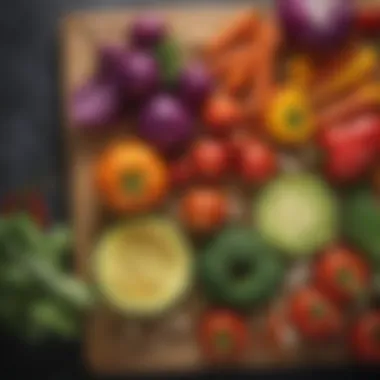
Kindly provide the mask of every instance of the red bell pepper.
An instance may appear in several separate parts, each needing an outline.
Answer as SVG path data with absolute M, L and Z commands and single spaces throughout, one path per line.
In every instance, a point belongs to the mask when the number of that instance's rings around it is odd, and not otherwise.
M 357 30 L 361 33 L 372 36 L 380 33 L 380 6 L 373 6 L 367 7 L 361 9 L 359 8 L 356 13 L 355 22 L 355 26 Z
M 380 144 L 380 116 L 376 114 L 369 113 L 358 116 L 341 124 L 332 126 L 327 126 L 321 130 L 319 137 L 319 143 L 325 154 L 324 168 L 327 176 L 332 180 L 336 182 L 347 182 L 354 181 L 364 174 L 374 163 L 378 155 Z

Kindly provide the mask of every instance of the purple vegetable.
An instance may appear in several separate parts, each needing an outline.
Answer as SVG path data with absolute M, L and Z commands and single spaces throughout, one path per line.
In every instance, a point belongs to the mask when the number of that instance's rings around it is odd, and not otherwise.
M 128 53 L 123 47 L 111 45 L 102 46 L 99 50 L 99 66 L 98 75 L 103 78 L 116 81 L 119 76 L 120 69 L 121 63 L 124 60 L 128 58 Z
M 119 92 L 114 84 L 98 79 L 94 79 L 76 91 L 71 100 L 72 101 L 70 111 L 72 125 L 77 128 L 82 128 L 89 129 L 107 126 L 117 120 L 118 116 L 120 115 L 121 105 Z
M 185 147 L 192 137 L 193 133 L 193 123 L 189 114 L 181 102 L 169 95 L 156 95 L 141 111 L 138 128 L 140 136 L 148 141 L 158 149 L 167 154 L 171 154 Z
M 133 51 L 124 55 L 120 63 L 120 71 L 118 74 L 122 87 L 128 97 L 132 100 L 143 100 L 154 93 L 159 84 L 159 68 L 154 58 L 147 53 L 139 51 Z
M 130 37 L 132 46 L 137 48 L 148 49 L 155 47 L 158 43 L 162 41 L 166 35 L 167 31 L 166 24 L 162 17 L 156 14 L 150 13 L 141 15 L 136 19 L 132 25 L 130 32 Z
M 179 79 L 179 95 L 186 105 L 192 108 L 195 107 L 199 107 L 211 92 L 213 85 L 213 81 L 210 73 L 204 65 L 199 62 L 193 62 L 183 69 Z
M 287 38 L 289 43 L 296 47 L 310 51 L 316 51 L 320 52 L 327 51 L 331 51 L 340 47 L 348 37 L 353 26 L 355 10 L 353 0 L 277 0 L 277 9 L 280 23 Z

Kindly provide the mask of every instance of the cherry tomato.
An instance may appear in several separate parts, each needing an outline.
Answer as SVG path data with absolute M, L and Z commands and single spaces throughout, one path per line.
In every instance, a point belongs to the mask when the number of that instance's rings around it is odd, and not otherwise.
M 20 212 L 24 212 L 34 219 L 35 222 L 42 227 L 46 227 L 50 221 L 49 209 L 42 194 L 37 191 L 27 191 L 23 192 L 17 192 L 13 194 L 10 194 L 3 199 L 0 204 L 0 213 L 3 215 L 10 215 L 14 213 Z
M 358 253 L 342 246 L 337 246 L 325 251 L 317 262 L 314 270 L 316 285 L 321 292 L 334 302 L 345 303 L 353 300 L 361 295 L 368 289 L 370 280 L 370 271 L 368 265 Z
M 359 317 L 359 318 L 354 325 L 350 335 L 350 344 L 352 352 L 357 360 L 364 362 L 379 363 L 380 361 L 380 311 L 376 310 L 377 311 L 370 311 Z
M 172 184 L 174 186 L 181 187 L 185 186 L 189 184 L 193 178 L 194 168 L 191 161 L 189 157 L 182 157 L 170 164 L 170 172 Z
M 211 232 L 218 228 L 225 222 L 227 215 L 227 198 L 224 193 L 216 189 L 205 187 L 190 189 L 182 198 L 179 206 L 180 218 L 187 227 L 196 232 Z
M 262 184 L 269 180 L 276 174 L 278 167 L 277 159 L 275 153 L 271 150 L 269 146 L 257 139 L 252 139 L 242 145 L 240 150 L 238 171 L 241 177 L 245 182 L 253 184 Z
M 209 180 L 216 180 L 221 178 L 227 172 L 228 166 L 228 153 L 225 145 L 217 140 L 209 139 L 205 139 L 196 142 L 191 153 L 191 159 L 194 165 L 195 173 L 200 177 Z
M 343 322 L 341 312 L 325 297 L 316 288 L 306 287 L 299 290 L 291 296 L 289 307 L 289 316 L 291 321 L 297 329 L 304 337 L 315 341 L 328 339 L 336 335 L 341 332 Z
M 251 136 L 244 131 L 238 131 L 235 133 L 228 139 L 227 144 L 228 155 L 232 166 L 235 168 L 237 167 L 240 161 L 239 159 L 240 157 L 240 153 L 242 150 L 245 144 L 249 143 Z
M 223 94 L 215 94 L 209 98 L 205 105 L 203 113 L 203 120 L 208 130 L 212 133 L 219 135 L 224 135 L 229 133 L 235 129 L 242 120 L 242 111 L 238 103 L 234 99 L 227 95 Z
M 203 353 L 208 360 L 215 363 L 230 363 L 239 360 L 244 353 L 248 346 L 249 332 L 245 322 L 238 314 L 228 310 L 216 310 L 206 314 L 202 319 L 200 324 L 199 337 L 201 346 Z

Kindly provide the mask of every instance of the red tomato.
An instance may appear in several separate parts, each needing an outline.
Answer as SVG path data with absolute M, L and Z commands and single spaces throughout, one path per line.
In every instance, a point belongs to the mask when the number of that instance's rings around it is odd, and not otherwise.
M 244 353 L 248 346 L 249 338 L 249 332 L 245 321 L 237 314 L 228 310 L 216 310 L 206 314 L 201 320 L 199 337 L 202 350 L 206 358 L 210 361 L 220 363 L 230 363 L 239 360 Z
M 291 321 L 299 331 L 305 338 L 318 341 L 328 339 L 336 335 L 341 332 L 343 320 L 340 311 L 325 297 L 316 289 L 311 287 L 305 287 L 296 292 L 290 299 L 289 310 L 289 316 Z
M 196 142 L 191 153 L 191 157 L 195 170 L 195 174 L 199 175 L 202 178 L 210 180 L 216 180 L 221 178 L 227 172 L 228 164 L 228 153 L 225 145 L 217 140 L 209 139 L 204 139 Z
M 278 167 L 277 159 L 275 153 L 271 150 L 269 146 L 257 139 L 250 139 L 250 140 L 241 145 L 238 167 L 238 172 L 243 180 L 248 183 L 256 184 L 260 184 L 264 183 L 270 179 L 276 174 Z
M 243 117 L 243 113 L 241 109 L 241 104 L 233 98 L 225 94 L 219 93 L 210 97 L 206 103 L 203 110 L 203 120 L 206 127 L 211 133 L 218 135 L 225 135 L 233 131 L 241 122 Z
M 181 219 L 185 225 L 195 232 L 210 232 L 218 228 L 225 222 L 227 215 L 227 199 L 225 194 L 216 189 L 204 187 L 200 188 L 195 188 L 188 191 L 184 196 L 180 202 L 179 209 Z
M 370 277 L 370 271 L 368 265 L 358 253 L 341 246 L 338 246 L 333 248 L 326 250 L 317 262 L 314 270 L 316 285 L 320 291 L 330 299 L 336 302 L 345 303 L 353 300 L 362 294 L 369 287 Z
M 360 317 L 359 318 L 354 325 L 350 337 L 350 345 L 353 353 L 357 360 L 364 362 L 379 363 L 380 361 L 380 311 L 377 310 L 368 312 Z
M 49 210 L 47 205 L 41 193 L 35 191 L 27 192 L 22 192 L 11 194 L 7 196 L 1 201 L 0 206 L 0 213 L 3 215 L 8 215 L 19 212 L 24 212 L 30 215 L 35 221 L 38 224 L 42 227 L 46 227 L 49 223 Z
M 189 157 L 183 157 L 173 162 L 170 166 L 171 179 L 173 186 L 183 187 L 189 184 L 193 178 L 194 168 Z

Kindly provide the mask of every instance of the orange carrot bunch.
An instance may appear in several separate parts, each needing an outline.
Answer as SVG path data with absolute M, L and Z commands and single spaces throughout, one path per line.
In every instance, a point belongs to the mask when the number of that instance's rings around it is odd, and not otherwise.
M 216 91 L 215 98 L 229 98 L 234 107 L 238 104 L 241 116 L 240 121 L 251 121 L 261 117 L 267 106 L 268 102 L 274 91 L 275 85 L 275 59 L 281 40 L 275 20 L 270 16 L 261 16 L 254 10 L 240 15 L 230 26 L 207 43 L 206 50 L 206 57 L 219 85 Z M 210 111 L 206 109 L 204 113 L 210 115 Z M 208 103 L 214 105 L 215 101 Z

